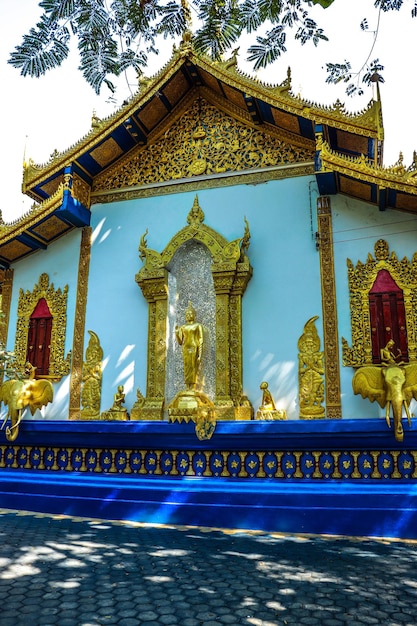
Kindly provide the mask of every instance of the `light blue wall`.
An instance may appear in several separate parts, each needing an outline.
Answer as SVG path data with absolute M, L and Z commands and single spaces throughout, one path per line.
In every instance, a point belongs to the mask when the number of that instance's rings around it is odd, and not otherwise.
M 17 320 L 17 309 L 20 290 L 32 292 L 42 273 L 49 274 L 49 284 L 53 284 L 55 289 L 61 288 L 62 291 L 68 284 L 67 311 L 67 320 L 65 346 L 65 357 L 72 348 L 74 325 L 79 256 L 81 232 L 74 230 L 51 245 L 45 250 L 38 251 L 15 265 L 14 270 L 13 285 L 9 328 L 7 346 L 10 351 L 14 349 Z M 68 418 L 69 400 L 69 376 L 65 376 L 59 383 L 54 384 L 54 402 L 41 410 L 42 416 L 48 419 L 64 419 Z M 30 412 L 26 410 L 25 419 L 30 418 Z M 41 414 L 37 411 L 34 418 L 39 419 Z
M 352 345 L 347 268 L 346 261 L 348 257 L 356 267 L 358 261 L 366 263 L 369 252 L 374 258 L 374 245 L 379 238 L 385 239 L 389 245 L 390 253 L 395 251 L 399 259 L 407 257 L 410 262 L 417 249 L 417 218 L 409 214 L 391 210 L 381 212 L 375 207 L 339 195 L 331 197 L 335 266 L 340 353 L 340 361 L 342 357 L 341 338 L 344 337 Z M 354 369 L 341 366 L 342 413 L 344 418 L 360 418 L 378 417 L 384 413 L 376 402 L 372 404 L 366 399 L 353 395 L 351 383 Z
M 316 325 L 323 346 L 320 264 L 314 237 L 317 226 L 316 209 L 317 189 L 314 176 L 255 184 L 203 190 L 198 193 L 199 203 L 205 214 L 205 223 L 230 241 L 243 236 L 246 216 L 250 226 L 251 240 L 248 255 L 254 272 L 243 299 L 243 389 L 256 411 L 261 401 L 260 382 L 267 380 L 278 408 L 285 408 L 290 419 L 298 419 L 298 340 L 308 319 L 318 314 Z M 175 234 L 187 224 L 186 220 L 196 193 L 188 192 L 92 206 L 93 241 L 90 265 L 84 353 L 89 339 L 88 330 L 94 331 L 99 337 L 104 353 L 104 365 L 101 411 L 110 408 L 117 385 L 124 384 L 126 393 L 126 407 L 130 410 L 136 399 L 136 388 L 146 393 L 148 305 L 135 281 L 135 275 L 143 265 L 138 254 L 140 238 L 148 228 L 147 247 L 161 252 Z M 369 252 L 373 255 L 375 241 L 383 236 L 398 256 L 411 259 L 416 249 L 417 218 L 394 211 L 379 212 L 377 208 L 342 196 L 331 196 L 340 356 L 341 361 L 341 338 L 345 337 L 351 344 L 351 332 L 346 259 L 365 262 Z M 72 348 L 81 231 L 73 231 L 49 247 L 16 264 L 9 331 L 8 348 L 13 349 L 19 287 L 32 291 L 42 272 L 47 272 L 55 288 L 69 286 L 65 353 Z M 340 364 L 343 418 L 379 417 L 381 413 L 379 407 L 353 394 L 351 386 L 353 370 Z M 68 416 L 69 376 L 55 386 L 55 403 L 43 411 L 45 417 L 62 419 Z
M 254 272 L 243 300 L 244 372 L 244 391 L 257 409 L 261 401 L 260 383 L 266 379 L 279 407 L 286 407 L 289 417 L 297 417 L 297 342 L 306 321 L 313 315 L 321 315 L 319 260 L 312 233 L 315 229 L 316 186 L 314 178 L 305 177 L 254 185 L 244 185 L 199 191 L 199 204 L 205 213 L 205 223 L 230 241 L 244 235 L 244 216 L 250 221 L 251 243 L 248 253 Z M 104 350 L 106 363 L 103 376 L 102 409 L 110 408 L 117 384 L 125 384 L 126 405 L 129 409 L 135 400 L 137 386 L 145 395 L 146 383 L 148 306 L 133 277 L 143 264 L 138 257 L 138 247 L 141 235 L 148 229 L 148 247 L 161 252 L 176 233 L 187 224 L 186 219 L 194 200 L 195 192 L 93 206 L 93 224 L 94 240 L 90 270 L 88 307 L 86 328 L 97 332 Z M 321 335 L 321 320 L 317 327 Z

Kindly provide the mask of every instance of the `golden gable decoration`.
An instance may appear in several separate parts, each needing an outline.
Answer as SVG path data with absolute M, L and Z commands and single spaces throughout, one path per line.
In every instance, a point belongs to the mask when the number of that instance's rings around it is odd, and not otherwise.
M 139 149 L 134 154 L 120 161 L 94 180 L 93 192 L 154 184 L 204 175 L 210 176 L 227 172 L 234 172 L 290 164 L 310 162 L 314 157 L 314 151 L 307 144 L 303 147 L 291 145 L 274 135 L 271 126 L 271 135 L 257 128 L 246 125 L 223 113 L 203 99 L 198 97 L 192 105 L 157 141 Z

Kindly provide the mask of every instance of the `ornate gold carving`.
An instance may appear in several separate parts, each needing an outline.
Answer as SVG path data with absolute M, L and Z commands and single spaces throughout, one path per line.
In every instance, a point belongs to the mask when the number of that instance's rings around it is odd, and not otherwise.
M 244 237 L 228 242 L 215 231 L 204 224 L 204 214 L 196 198 L 187 218 L 188 224 L 173 237 L 162 253 L 149 249 L 146 240 L 147 230 L 141 238 L 139 248 L 139 255 L 144 264 L 136 276 L 136 280 L 149 304 L 147 388 L 146 398 L 142 413 L 144 419 L 162 419 L 163 415 L 166 371 L 166 334 L 168 278 L 167 268 L 176 251 L 186 242 L 193 240 L 202 244 L 207 248 L 212 259 L 211 269 L 216 297 L 216 396 L 214 400 L 217 419 L 236 419 L 236 415 L 242 405 L 247 410 L 247 400 L 242 394 L 242 366 L 241 310 L 240 301 L 252 274 L 252 270 L 245 252 L 249 245 L 250 236 L 249 227 L 246 220 Z M 231 359 L 231 345 L 233 345 L 235 356 Z
M 15 344 L 15 359 L 17 368 L 23 371 L 25 366 L 26 359 L 29 324 L 30 317 L 40 299 L 44 298 L 52 315 L 52 326 L 49 365 L 48 378 L 59 380 L 70 372 L 71 353 L 64 357 L 66 330 L 66 317 L 68 285 L 63 290 L 54 288 L 53 283 L 49 285 L 49 276 L 44 272 L 40 277 L 32 292 L 20 290 L 17 314 L 18 315 Z
M 137 149 L 134 154 L 127 157 L 94 179 L 94 192 L 127 187 L 147 185 L 197 176 L 204 174 L 210 176 L 226 172 L 237 172 L 257 168 L 264 168 L 291 163 L 312 161 L 313 153 L 311 148 L 297 148 L 261 130 L 244 125 L 220 111 L 203 99 L 197 99 L 187 111 L 173 124 L 169 127 L 159 141 Z
M 324 397 L 324 375 L 323 352 L 320 351 L 320 341 L 315 324 L 319 316 L 314 316 L 305 324 L 303 333 L 299 339 L 298 344 L 299 353 L 298 360 L 299 396 L 300 413 L 299 414 L 301 419 L 319 419 L 325 417 L 325 410 L 322 404 Z
M 86 208 L 90 208 L 90 193 L 91 189 L 89 184 L 80 177 L 75 174 L 73 176 L 73 181 L 72 186 L 73 196 L 83 204 Z
M 381 239 L 375 243 L 375 258 L 369 254 L 366 263 L 359 261 L 355 267 L 350 259 L 347 259 L 352 337 L 352 347 L 349 347 L 347 340 L 342 338 L 342 353 L 344 366 L 359 367 L 366 365 L 372 365 L 372 355 L 371 332 L 369 304 L 369 292 L 373 285 L 380 270 L 387 270 L 395 282 L 403 292 L 405 310 L 409 361 L 417 361 L 417 253 L 414 254 L 411 262 L 405 257 L 399 261 L 395 252 L 389 253 L 389 245 L 385 240 Z
M 91 247 L 91 239 L 92 231 L 91 227 L 85 227 L 82 231 L 78 271 L 77 292 L 72 353 L 73 357 L 70 384 L 69 419 L 78 419 L 80 414 L 81 391 L 83 360 L 85 322 L 88 288 L 88 281 Z
M 341 418 L 340 377 L 339 362 L 338 329 L 334 263 L 331 206 L 329 197 L 322 196 L 317 199 L 318 229 L 318 239 L 320 259 L 320 266 L 322 301 L 324 349 L 325 374 L 326 388 L 326 418 Z
M 51 216 L 48 220 L 41 223 L 36 226 L 33 230 L 34 233 L 45 240 L 48 241 L 68 230 L 70 226 L 55 216 Z
M 86 351 L 85 360 L 83 365 L 81 401 L 82 405 L 80 416 L 81 420 L 96 420 L 100 419 L 101 392 L 102 380 L 102 365 L 103 351 L 98 336 L 93 331 L 89 330 L 90 338 Z
M 258 80 L 235 70 L 235 65 L 215 63 L 206 57 L 199 56 L 193 51 L 191 39 L 182 42 L 180 48 L 176 50 L 171 60 L 161 71 L 148 81 L 144 89 L 140 89 L 130 101 L 107 119 L 103 120 L 76 144 L 63 153 L 52 155 L 51 160 L 46 165 L 35 165 L 31 160 L 25 168 L 24 183 L 26 190 L 42 177 L 46 178 L 61 170 L 66 163 L 76 161 L 79 156 L 92 147 L 96 146 L 117 127 L 153 99 L 160 91 L 164 89 L 181 69 L 183 63 L 190 63 L 196 66 L 203 76 L 207 74 L 220 91 L 219 82 L 256 98 L 260 99 L 277 108 L 313 121 L 320 124 L 325 124 L 364 136 L 377 136 L 382 139 L 383 135 L 381 120 L 381 105 L 379 100 L 372 100 L 365 109 L 357 114 L 350 113 L 339 103 L 332 107 L 324 107 L 292 95 L 287 81 L 275 87 L 264 85 Z
M 0 468 L 27 469 L 43 471 L 52 471 L 109 473 L 169 476 L 230 477 L 243 479 L 275 478 L 287 480 L 345 480 L 370 478 L 374 481 L 399 480 L 403 479 L 414 480 L 417 476 L 417 452 L 413 450 L 401 452 L 397 450 L 385 451 L 335 451 L 331 453 L 323 451 L 272 451 L 252 450 L 248 451 L 212 450 L 177 450 L 106 448 L 38 447 L 9 445 L 0 447 Z M 363 455 L 372 457 L 372 462 L 368 459 L 361 461 Z M 384 469 L 383 475 L 378 471 L 378 463 Z M 324 473 L 319 470 L 322 464 Z M 373 468 L 372 476 L 368 472 Z M 303 472 L 304 466 L 307 472 Z
M 90 155 L 100 166 L 104 167 L 123 153 L 123 151 L 113 138 L 109 138 L 109 139 L 93 150 L 91 151 Z

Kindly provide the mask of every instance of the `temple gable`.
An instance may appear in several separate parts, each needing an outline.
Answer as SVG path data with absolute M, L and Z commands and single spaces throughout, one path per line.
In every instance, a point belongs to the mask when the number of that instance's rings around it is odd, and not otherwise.
M 280 132 L 271 126 L 264 125 L 262 129 L 252 124 L 244 123 L 223 112 L 199 96 L 191 104 L 168 128 L 163 128 L 155 140 L 146 145 L 137 148 L 94 179 L 93 195 L 99 192 L 136 186 L 143 186 L 204 176 L 214 177 L 219 174 L 269 168 L 291 164 L 311 163 L 314 157 L 314 145 L 306 140 L 291 141 L 291 134 Z M 97 200 L 104 201 L 100 195 Z

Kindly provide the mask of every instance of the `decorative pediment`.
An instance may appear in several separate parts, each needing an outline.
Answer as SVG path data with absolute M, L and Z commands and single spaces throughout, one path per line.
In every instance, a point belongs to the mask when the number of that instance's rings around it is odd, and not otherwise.
M 312 162 L 314 155 L 314 148 L 306 141 L 301 145 L 294 145 L 282 138 L 272 126 L 259 128 L 254 125 L 245 124 L 226 114 L 199 96 L 157 140 L 144 147 L 139 148 L 94 179 L 93 193 L 103 191 L 138 186 L 152 185 L 200 176 L 213 176 L 224 173 L 267 168 L 274 166 Z

